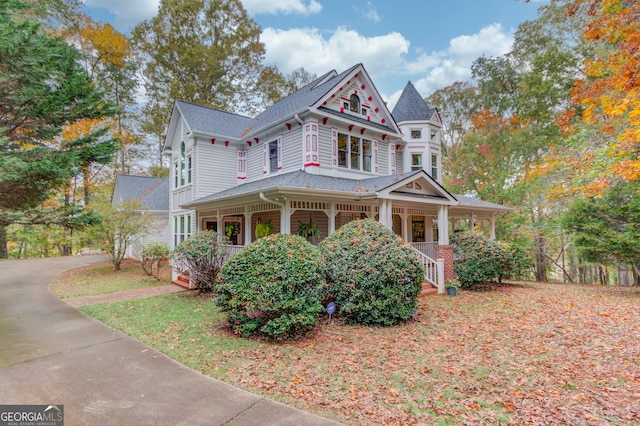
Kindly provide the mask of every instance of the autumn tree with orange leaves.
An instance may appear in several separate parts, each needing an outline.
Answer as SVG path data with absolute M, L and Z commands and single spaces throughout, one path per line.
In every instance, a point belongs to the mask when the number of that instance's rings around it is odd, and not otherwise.
M 587 193 L 593 194 L 618 182 L 640 180 L 640 2 L 624 0 L 575 0 L 570 5 L 569 14 L 573 14 L 581 8 L 587 8 L 590 19 L 584 34 L 585 41 L 594 46 L 595 56 L 584 63 L 585 77 L 577 80 L 573 94 L 574 108 L 568 110 L 561 120 L 562 129 L 569 134 L 575 135 L 594 127 L 601 137 L 582 139 L 583 155 L 573 159 L 577 169 L 576 175 L 587 178 L 579 180 Z

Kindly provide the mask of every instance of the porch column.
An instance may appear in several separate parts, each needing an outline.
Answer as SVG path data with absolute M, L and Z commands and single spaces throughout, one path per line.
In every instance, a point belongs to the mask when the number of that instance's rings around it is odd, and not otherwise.
M 495 240 L 495 215 L 491 215 L 489 219 L 490 225 L 490 234 L 489 239 L 491 240 Z
M 475 217 L 474 213 L 471 213 L 469 220 L 469 230 L 470 232 L 474 232 L 475 224 Z
M 448 206 L 438 206 L 438 232 L 439 236 L 438 245 L 449 245 L 449 229 L 448 210 Z
M 383 198 L 380 202 L 379 222 L 390 229 L 392 229 L 392 205 L 391 201 Z
M 410 242 L 411 239 L 409 217 L 411 217 L 407 214 L 405 213 L 401 215 L 402 223 L 402 235 L 403 239 L 407 242 Z
M 219 209 L 218 212 L 216 216 L 217 226 L 218 232 L 217 230 L 218 236 L 218 240 L 220 244 L 225 234 L 223 225 L 222 220 L 223 222 L 223 216 L 221 215 Z
M 336 209 L 336 205 L 334 201 L 330 203 L 330 208 L 329 212 L 325 212 L 328 216 L 328 235 L 330 235 L 335 232 L 336 227 L 335 226 Z
M 285 200 L 281 208 L 281 213 L 280 232 L 283 234 L 291 234 L 291 209 L 289 200 Z
M 252 240 L 252 230 L 251 223 L 252 213 L 247 211 L 247 209 L 245 206 L 244 218 L 245 226 L 244 245 L 247 246 L 251 244 Z

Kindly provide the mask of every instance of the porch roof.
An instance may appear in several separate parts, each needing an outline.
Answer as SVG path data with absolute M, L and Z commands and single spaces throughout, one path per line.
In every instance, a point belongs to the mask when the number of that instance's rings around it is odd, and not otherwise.
M 266 192 L 281 191 L 308 192 L 313 195 L 321 195 L 324 191 L 327 195 L 343 193 L 346 197 L 359 198 L 373 198 L 381 192 L 390 189 L 402 182 L 426 173 L 420 170 L 404 174 L 389 175 L 363 179 L 353 179 L 312 174 L 300 170 L 277 175 L 263 179 L 246 183 L 211 195 L 199 198 L 180 207 L 187 208 L 192 208 L 218 201 Z M 434 199 L 455 201 L 454 197 L 436 183 L 442 193 L 449 196 L 432 195 L 427 197 Z

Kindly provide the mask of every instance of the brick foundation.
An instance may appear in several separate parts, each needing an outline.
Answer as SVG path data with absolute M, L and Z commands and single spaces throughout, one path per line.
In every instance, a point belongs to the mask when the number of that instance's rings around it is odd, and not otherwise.
M 444 259 L 444 275 L 445 283 L 451 281 L 455 278 L 454 267 L 454 251 L 452 245 L 437 245 L 435 251 L 436 259 Z

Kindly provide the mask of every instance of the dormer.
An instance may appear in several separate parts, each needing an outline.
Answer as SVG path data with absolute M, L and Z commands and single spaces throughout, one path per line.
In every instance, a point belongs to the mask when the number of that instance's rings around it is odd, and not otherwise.
M 406 172 L 422 169 L 432 176 L 437 182 L 442 183 L 441 132 L 442 124 L 436 108 L 429 107 L 425 101 L 420 95 L 411 82 L 408 82 L 392 112 L 393 117 L 402 131 L 403 139 L 406 143 L 403 153 L 404 164 L 402 170 Z

